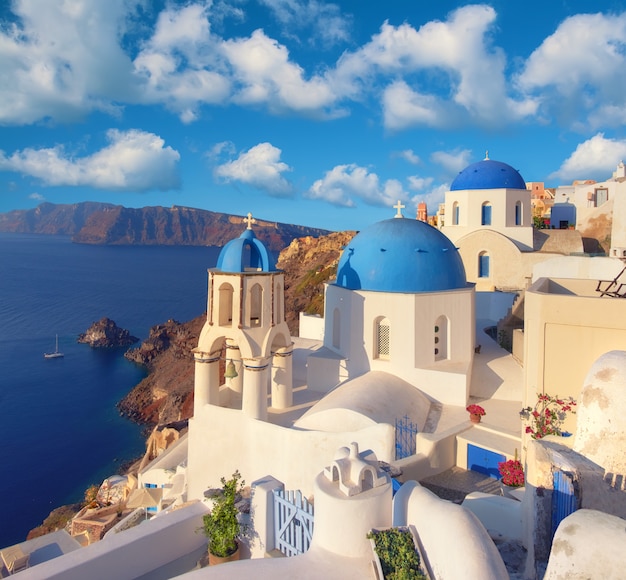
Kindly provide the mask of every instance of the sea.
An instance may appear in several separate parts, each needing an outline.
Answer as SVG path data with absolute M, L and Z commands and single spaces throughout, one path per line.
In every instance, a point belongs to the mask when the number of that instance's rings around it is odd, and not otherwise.
M 125 348 L 97 349 L 77 342 L 77 337 L 104 316 L 142 340 L 148 336 L 151 327 L 171 319 L 185 323 L 206 311 L 207 269 L 216 265 L 219 247 L 74 245 L 68 236 L 0 233 L 0 548 L 24 541 L 29 530 L 41 524 L 53 508 L 82 500 L 87 487 L 119 472 L 122 466 L 145 452 L 144 428 L 119 415 L 115 404 L 147 374 L 143 367 L 124 359 Z M 56 335 L 64 358 L 46 359 L 42 354 L 54 351 Z

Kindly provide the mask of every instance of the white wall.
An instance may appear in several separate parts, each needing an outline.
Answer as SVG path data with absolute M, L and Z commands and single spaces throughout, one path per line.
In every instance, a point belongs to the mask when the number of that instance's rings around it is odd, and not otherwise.
M 183 573 L 193 568 L 206 549 L 207 540 L 204 535 L 196 532 L 202 523 L 202 516 L 209 512 L 202 503 L 195 503 L 156 518 L 91 545 L 37 565 L 20 573 L 20 579 L 63 580 L 80 580 L 102 578 L 109 578 L 118 580 L 133 579 L 152 573 L 161 574 L 160 568 L 169 567 L 172 576 Z M 180 566 L 174 565 L 178 561 Z
M 381 461 L 391 462 L 395 453 L 395 438 L 393 425 L 381 424 L 355 432 L 338 432 L 334 433 L 289 429 L 247 417 L 240 411 L 210 405 L 206 405 L 189 422 L 188 498 L 202 498 L 206 488 L 219 486 L 220 476 L 229 477 L 235 470 L 239 470 L 245 480 L 251 482 L 270 473 L 285 484 L 287 489 L 299 489 L 307 496 L 311 494 L 314 479 L 334 455 L 337 449 L 354 441 L 358 443 L 360 448 L 373 450 Z

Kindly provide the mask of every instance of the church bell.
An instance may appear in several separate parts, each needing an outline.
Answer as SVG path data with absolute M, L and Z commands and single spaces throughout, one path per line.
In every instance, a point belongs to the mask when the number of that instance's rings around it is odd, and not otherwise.
M 238 377 L 238 373 L 237 372 L 234 363 L 231 358 L 226 366 L 224 377 L 227 379 L 230 379 Z

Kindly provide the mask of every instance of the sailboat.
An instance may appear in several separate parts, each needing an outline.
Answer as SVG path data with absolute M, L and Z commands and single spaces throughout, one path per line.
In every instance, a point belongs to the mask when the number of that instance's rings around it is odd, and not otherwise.
M 63 353 L 59 351 L 58 344 L 58 333 L 56 336 L 56 342 L 55 351 L 51 353 L 44 353 L 44 357 L 47 358 L 59 358 L 64 356 L 64 354 Z

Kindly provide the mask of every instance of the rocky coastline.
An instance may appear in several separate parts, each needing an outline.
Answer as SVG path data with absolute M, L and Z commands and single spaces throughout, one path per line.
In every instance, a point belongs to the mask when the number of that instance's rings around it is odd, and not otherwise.
M 148 456 L 152 447 L 159 447 L 158 435 L 165 431 L 171 439 L 171 429 L 182 431 L 186 428 L 186 421 L 193 413 L 194 364 L 192 351 L 197 345 L 200 332 L 206 319 L 206 312 L 191 320 L 183 323 L 171 319 L 150 329 L 149 335 L 138 347 L 129 349 L 124 355 L 127 359 L 145 367 L 149 373 L 117 405 L 120 414 L 145 427 Z M 319 238 L 307 237 L 295 239 L 280 254 L 276 266 L 285 273 L 285 311 L 288 325 L 292 334 L 298 336 L 298 313 L 323 314 L 324 284 L 335 277 L 337 266 L 343 247 L 348 244 L 356 232 L 337 232 Z M 113 321 L 103 317 L 85 332 L 82 341 L 95 346 L 122 346 L 116 341 L 123 340 L 128 332 L 118 328 Z M 55 508 L 42 524 L 28 533 L 30 538 L 60 529 L 82 508 L 81 503 Z M 131 465 L 121 466 L 120 474 L 138 471 L 140 463 L 136 461 Z M 113 334 L 107 334 L 108 329 L 113 329 Z

